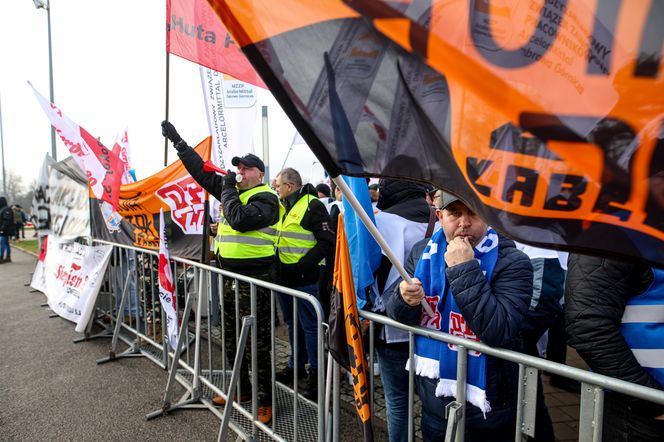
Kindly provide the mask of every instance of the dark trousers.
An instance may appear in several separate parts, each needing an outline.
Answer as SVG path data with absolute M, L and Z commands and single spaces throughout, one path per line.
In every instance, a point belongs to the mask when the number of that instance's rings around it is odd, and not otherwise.
M 664 441 L 664 420 L 657 420 L 651 417 L 654 408 L 660 411 L 662 407 L 640 400 L 629 398 L 623 395 L 607 392 L 605 396 L 603 426 L 603 442 L 641 442 Z
M 257 350 L 258 401 L 260 405 L 271 405 L 271 362 L 270 352 L 271 340 L 270 291 L 264 288 L 256 286 L 256 324 L 257 334 L 256 338 Z M 250 284 L 242 282 L 229 278 L 224 278 L 223 304 L 224 310 L 223 314 L 225 334 L 224 340 L 228 362 L 233 364 L 237 348 L 236 334 L 238 338 L 241 331 L 236 325 L 236 319 L 241 327 L 243 317 L 251 314 L 251 307 Z M 251 392 L 250 385 L 250 378 L 248 370 L 251 365 L 251 343 L 254 336 L 250 334 L 244 354 L 240 379 L 240 387 L 242 396 Z M 236 310 L 235 297 L 235 282 L 239 283 L 238 303 L 239 311 Z M 269 274 L 262 275 L 252 275 L 252 277 L 267 281 L 271 280 Z

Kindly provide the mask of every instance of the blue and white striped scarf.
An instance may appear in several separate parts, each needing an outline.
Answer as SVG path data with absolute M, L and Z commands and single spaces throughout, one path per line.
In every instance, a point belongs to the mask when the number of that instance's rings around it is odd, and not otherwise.
M 447 244 L 442 228 L 429 241 L 417 266 L 414 276 L 421 280 L 426 297 L 434 312 L 434 316 L 430 317 L 423 311 L 421 319 L 421 326 L 478 341 L 480 340 L 469 327 L 464 318 L 447 283 L 445 273 L 446 264 L 444 258 Z M 439 396 L 456 396 L 456 383 L 457 347 L 422 336 L 415 336 L 415 374 L 439 380 L 435 394 Z M 479 352 L 469 351 L 467 378 L 468 383 L 466 394 L 467 400 L 485 413 L 492 410 L 486 398 L 486 355 Z M 490 281 L 498 256 L 498 235 L 490 226 L 484 237 L 474 249 L 475 257 L 479 262 L 488 282 Z

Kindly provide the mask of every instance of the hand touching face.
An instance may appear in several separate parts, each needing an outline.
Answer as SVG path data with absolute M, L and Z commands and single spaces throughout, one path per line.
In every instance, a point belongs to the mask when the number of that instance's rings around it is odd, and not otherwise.
M 474 259 L 474 254 L 473 247 L 468 237 L 462 237 L 458 236 L 448 243 L 444 257 L 448 267 L 450 267 Z

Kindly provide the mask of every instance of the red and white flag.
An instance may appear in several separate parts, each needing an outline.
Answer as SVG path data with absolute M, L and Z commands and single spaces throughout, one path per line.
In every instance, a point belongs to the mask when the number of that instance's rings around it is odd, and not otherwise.
M 166 26 L 167 34 L 166 48 L 168 52 L 219 72 L 226 73 L 242 81 L 261 87 L 266 87 L 262 80 L 215 12 L 206 0 L 168 0 L 167 5 L 167 22 Z
M 166 315 L 166 330 L 169 343 L 172 349 L 176 348 L 177 343 L 178 325 L 176 299 L 174 295 L 174 282 L 173 275 L 171 270 L 169 253 L 166 239 L 163 207 L 160 211 L 159 223 L 160 227 L 159 235 L 160 241 L 159 251 L 158 272 L 159 294 L 160 301 Z
M 123 169 L 123 165 L 120 158 L 84 129 L 63 114 L 60 109 L 44 97 L 28 82 L 55 130 L 61 138 L 76 162 L 85 173 L 92 191 L 97 198 L 108 203 L 117 211 L 119 199 L 119 191 Z
M 113 153 L 118 155 L 123 164 L 123 172 L 121 182 L 123 184 L 129 184 L 137 181 L 132 173 L 133 169 L 131 165 L 130 146 L 128 136 L 128 128 L 125 128 L 123 132 L 117 136 L 113 147 Z

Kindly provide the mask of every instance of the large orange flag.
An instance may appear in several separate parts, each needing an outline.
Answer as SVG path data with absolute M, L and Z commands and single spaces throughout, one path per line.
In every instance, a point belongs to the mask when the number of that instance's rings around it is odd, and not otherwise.
M 363 427 L 365 441 L 373 441 L 373 432 L 371 424 L 371 416 L 368 375 L 369 371 L 363 347 L 360 322 L 357 305 L 348 243 L 343 222 L 343 215 L 339 215 L 339 220 L 336 244 L 336 251 L 333 282 L 332 306 L 331 310 L 329 344 L 330 353 L 339 364 L 351 372 L 353 383 L 356 410 Z
M 330 175 L 381 176 L 430 182 L 460 196 L 497 230 L 533 245 L 589 253 L 640 258 L 660 266 L 664 265 L 664 76 L 662 65 L 664 2 L 658 1 L 609 2 L 592 0 L 494 0 L 428 0 L 418 1 L 356 0 L 282 0 L 208 0 Z M 335 143 L 331 101 L 336 95 L 352 129 L 358 149 L 350 150 Z

